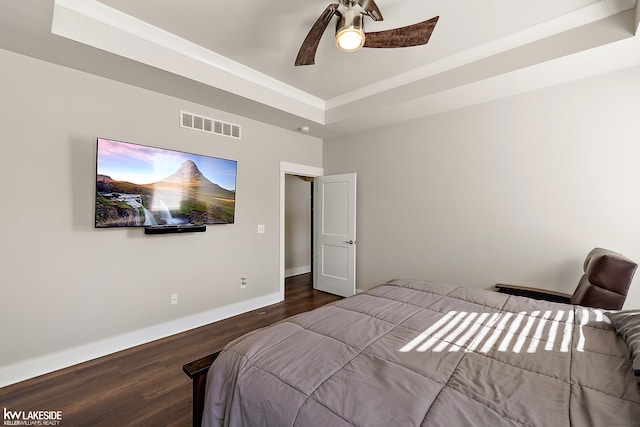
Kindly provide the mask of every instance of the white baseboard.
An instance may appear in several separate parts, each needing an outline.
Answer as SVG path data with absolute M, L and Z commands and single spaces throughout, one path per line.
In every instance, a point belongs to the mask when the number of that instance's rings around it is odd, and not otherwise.
M 154 326 L 141 329 L 95 342 L 82 345 L 20 362 L 0 368 L 0 387 L 2 387 L 58 370 L 139 345 L 163 338 L 259 308 L 274 304 L 282 301 L 282 295 L 278 292 L 229 305 Z
M 305 266 L 296 267 L 290 268 L 285 270 L 285 277 L 289 277 L 298 275 L 311 272 L 311 268 L 310 264 Z

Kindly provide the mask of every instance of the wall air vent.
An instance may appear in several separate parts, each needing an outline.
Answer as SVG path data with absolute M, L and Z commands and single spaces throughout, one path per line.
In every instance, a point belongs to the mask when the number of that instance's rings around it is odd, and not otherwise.
M 180 111 L 180 126 L 186 128 L 203 131 L 204 132 L 212 133 L 239 139 L 241 138 L 241 129 L 239 125 L 237 125 L 220 121 L 210 118 L 183 111 Z

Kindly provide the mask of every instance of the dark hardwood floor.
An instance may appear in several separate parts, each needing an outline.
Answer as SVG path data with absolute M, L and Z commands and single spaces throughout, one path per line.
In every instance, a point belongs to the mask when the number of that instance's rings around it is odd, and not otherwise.
M 181 369 L 183 365 L 221 349 L 225 344 L 249 331 L 269 325 L 292 315 L 307 311 L 339 299 L 339 297 L 314 290 L 310 284 L 310 273 L 286 279 L 285 287 L 285 301 L 182 333 L 116 353 L 0 389 L 0 407 L 15 411 L 44 410 L 61 410 L 63 419 L 59 426 L 191 426 L 191 382 Z

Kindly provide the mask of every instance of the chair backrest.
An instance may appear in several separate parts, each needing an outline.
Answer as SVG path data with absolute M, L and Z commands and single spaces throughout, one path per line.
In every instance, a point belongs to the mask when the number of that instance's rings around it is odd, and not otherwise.
M 584 265 L 584 274 L 571 298 L 571 303 L 584 306 L 617 310 L 621 309 L 625 301 L 637 264 L 619 253 L 600 248 L 595 248 L 587 255 Z

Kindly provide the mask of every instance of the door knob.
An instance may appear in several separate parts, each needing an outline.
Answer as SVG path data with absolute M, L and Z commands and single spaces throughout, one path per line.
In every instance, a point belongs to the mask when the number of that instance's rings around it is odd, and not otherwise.
M 350 241 L 342 241 L 345 243 L 352 245 L 354 244 L 354 241 L 352 240 L 348 240 Z

